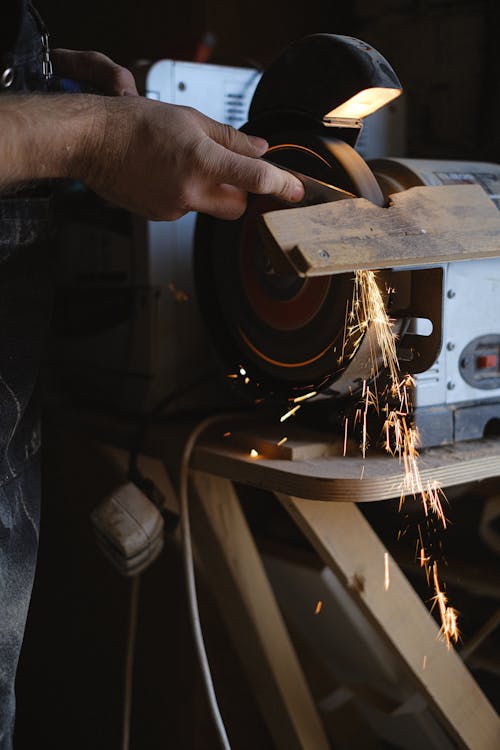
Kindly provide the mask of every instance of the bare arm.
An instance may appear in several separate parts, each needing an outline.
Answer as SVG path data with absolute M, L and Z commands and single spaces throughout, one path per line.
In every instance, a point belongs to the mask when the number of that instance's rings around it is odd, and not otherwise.
M 245 209 L 247 192 L 274 194 L 291 201 L 300 200 L 303 194 L 302 185 L 295 177 L 258 159 L 268 147 L 264 140 L 249 136 L 212 120 L 193 109 L 156 102 L 134 96 L 106 97 L 88 95 L 0 96 L 0 190 L 28 181 L 66 177 L 82 180 L 98 193 L 118 205 L 153 219 L 175 219 L 190 210 L 198 210 L 223 218 L 237 218 Z
M 0 189 L 4 191 L 24 182 L 46 179 L 72 176 L 77 168 L 77 163 L 81 160 L 87 144 L 90 149 L 93 130 L 98 128 L 99 108 L 94 105 L 93 97 L 72 97 L 68 95 L 34 96 L 9 96 L 3 95 L 0 99 Z

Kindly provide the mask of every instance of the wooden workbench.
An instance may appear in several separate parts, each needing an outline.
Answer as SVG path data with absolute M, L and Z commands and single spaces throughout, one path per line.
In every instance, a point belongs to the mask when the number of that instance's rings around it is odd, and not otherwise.
M 355 504 L 398 497 L 403 476 L 398 460 L 371 450 L 365 461 L 351 449 L 345 457 L 339 440 L 325 441 L 324 434 L 295 433 L 293 425 L 287 425 L 287 441 L 279 458 L 275 450 L 276 428 L 254 419 L 233 424 L 229 418 L 202 437 L 191 458 L 191 505 L 198 565 L 213 593 L 274 741 L 280 750 L 326 750 L 330 746 L 317 709 L 232 483 L 244 483 L 273 492 L 302 533 L 306 536 L 325 565 L 331 569 L 361 613 L 388 646 L 402 674 L 414 681 L 415 689 L 456 746 L 469 750 L 498 750 L 500 746 L 500 719 L 457 654 L 440 639 L 437 625 L 394 560 L 389 555 L 390 587 L 384 587 L 384 568 L 387 551 Z M 423 451 L 420 462 L 422 477 L 439 481 L 444 487 L 500 475 L 500 439 L 491 438 Z M 140 464 L 145 474 L 170 485 L 164 469 L 173 479 L 184 442 L 182 427 L 156 425 L 150 430 Z M 125 422 L 80 416 L 80 422 L 103 442 L 125 446 L 133 432 Z M 254 444 L 259 456 L 249 457 Z
M 368 450 L 365 461 L 361 458 L 359 449 L 354 453 L 352 447 L 349 455 L 342 456 L 342 445 L 338 442 L 331 446 L 336 455 L 328 455 L 328 445 L 322 435 L 311 437 L 311 442 L 316 439 L 319 452 L 324 445 L 327 454 L 292 460 L 287 459 L 267 458 L 265 452 L 254 458 L 250 456 L 251 445 L 260 446 L 258 428 L 249 428 L 247 436 L 248 449 L 233 443 L 231 436 L 226 439 L 206 440 L 195 450 L 192 461 L 192 468 L 271 491 L 291 494 L 304 498 L 345 502 L 373 502 L 400 496 L 404 474 L 402 464 L 381 451 Z M 450 446 L 429 449 L 422 453 L 419 462 L 422 481 L 435 480 L 443 487 L 449 487 L 500 475 L 500 441 L 497 437 L 476 441 L 469 441 Z M 286 445 L 294 444 L 292 427 L 289 438 Z

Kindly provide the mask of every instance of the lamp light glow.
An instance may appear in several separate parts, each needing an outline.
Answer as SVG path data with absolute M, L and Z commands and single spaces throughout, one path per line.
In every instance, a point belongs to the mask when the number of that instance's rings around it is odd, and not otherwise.
M 402 93 L 401 89 L 381 87 L 371 87 L 360 91 L 350 98 L 329 112 L 324 119 L 332 118 L 361 119 L 373 113 L 396 98 Z

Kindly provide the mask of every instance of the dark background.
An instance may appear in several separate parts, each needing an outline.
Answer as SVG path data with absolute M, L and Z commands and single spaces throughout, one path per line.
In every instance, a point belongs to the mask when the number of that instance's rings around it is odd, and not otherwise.
M 99 49 L 126 66 L 139 58 L 154 59 L 173 56 L 190 40 L 210 30 L 218 39 L 213 61 L 236 65 L 248 63 L 266 66 L 285 45 L 309 33 L 326 32 L 357 36 L 372 44 L 388 58 L 406 89 L 409 118 L 409 155 L 492 160 L 500 160 L 500 59 L 499 55 L 500 5 L 496 0 L 353 0 L 346 2 L 335 0 L 256 0 L 246 3 L 241 0 L 186 0 L 182 2 L 146 0 L 115 3 L 105 0 L 69 4 L 60 0 L 40 0 L 39 4 L 51 29 L 53 46 Z
M 89 0 L 82 4 L 58 0 L 38 0 L 51 34 L 52 46 L 103 51 L 126 66 L 140 59 L 179 56 L 208 30 L 217 36 L 213 62 L 265 66 L 291 41 L 312 32 L 342 33 L 359 37 L 372 44 L 390 60 L 406 90 L 408 116 L 408 155 L 500 161 L 500 67 L 499 60 L 500 4 L 497 0 L 469 2 L 401 0 L 355 0 L 349 3 L 309 0 L 300 3 L 283 0 L 218 0 L 173 2 Z M 35 746 L 79 750 L 114 750 L 119 747 L 122 663 L 126 632 L 128 582 L 120 579 L 95 550 L 88 519 L 89 512 L 119 480 L 88 443 L 51 420 L 50 412 L 45 423 L 44 509 L 39 570 L 20 673 L 17 750 Z M 178 553 L 170 546 L 162 560 L 143 578 L 137 659 L 133 747 L 142 750 L 169 748 L 204 750 L 216 747 L 191 646 Z M 272 748 L 208 594 L 201 592 L 217 683 L 221 687 L 224 713 L 232 729 L 236 750 Z

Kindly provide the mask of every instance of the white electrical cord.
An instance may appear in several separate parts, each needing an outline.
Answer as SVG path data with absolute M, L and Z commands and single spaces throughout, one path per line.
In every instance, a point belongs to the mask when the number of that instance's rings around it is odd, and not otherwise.
M 204 641 L 200 619 L 196 588 L 189 514 L 189 465 L 192 452 L 201 434 L 210 426 L 219 422 L 228 420 L 241 415 L 227 414 L 207 418 L 197 425 L 191 433 L 185 445 L 181 461 L 179 482 L 181 531 L 183 544 L 183 558 L 189 610 L 191 618 L 195 643 L 204 680 L 211 711 L 221 746 L 226 750 L 231 750 L 231 748 L 216 696 Z
M 180 508 L 180 521 L 183 546 L 183 560 L 188 603 L 196 649 L 205 685 L 210 708 L 221 746 L 225 750 L 232 750 L 216 697 L 201 626 L 196 588 L 189 513 L 189 465 L 192 452 L 201 434 L 209 427 L 219 422 L 242 416 L 238 414 L 210 416 L 198 424 L 190 434 L 184 448 L 181 460 L 179 480 Z M 122 731 L 122 750 L 130 750 L 130 740 L 133 684 L 133 674 L 135 647 L 137 628 L 140 574 L 132 578 L 130 592 L 129 626 L 126 650 Z
M 122 750 L 129 750 L 130 744 L 131 716 L 132 710 L 133 676 L 135 646 L 137 629 L 138 607 L 140 583 L 140 575 L 137 575 L 132 578 L 130 589 L 129 622 L 129 626 L 126 650 L 124 682 L 123 714 L 122 725 Z

